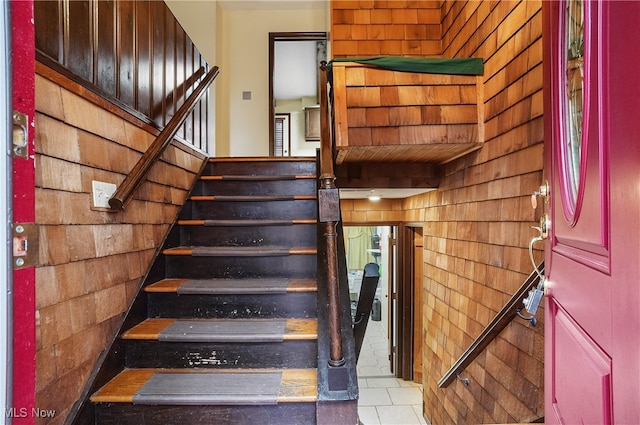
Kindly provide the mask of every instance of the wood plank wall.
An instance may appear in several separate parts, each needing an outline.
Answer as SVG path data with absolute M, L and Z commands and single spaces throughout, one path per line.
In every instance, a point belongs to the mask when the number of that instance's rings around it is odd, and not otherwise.
M 114 336 L 118 326 L 170 225 L 174 220 L 204 161 L 205 155 L 179 142 L 171 144 L 124 212 L 114 213 L 92 209 L 92 180 L 119 183 L 154 139 L 154 134 L 85 99 L 82 93 L 69 89 L 74 84 L 60 84 L 37 74 L 36 79 L 36 220 L 40 229 L 40 266 L 36 268 L 36 316 L 37 320 L 36 355 L 36 407 L 56 410 L 56 417 L 38 419 L 38 424 L 62 424 L 73 404 L 77 400 L 100 353 Z M 59 75 L 57 81 L 65 80 Z
M 68 72 L 88 88 L 97 92 L 142 119 L 158 127 L 164 127 L 190 91 L 185 83 L 200 68 L 208 65 L 163 1 L 107 0 L 55 0 L 35 2 L 36 45 L 38 60 L 59 71 Z M 204 96 L 178 134 L 180 138 L 205 151 L 209 151 L 207 123 L 209 115 L 208 104 L 208 94 Z
M 470 380 L 470 387 L 456 381 L 446 389 L 437 389 L 437 382 L 486 325 L 532 269 L 527 249 L 538 215 L 530 207 L 529 195 L 542 183 L 543 149 L 541 11 L 541 1 L 447 1 L 434 3 L 434 13 L 441 18 L 441 50 L 434 49 L 424 55 L 441 54 L 445 57 L 483 57 L 485 61 L 484 87 L 485 145 L 481 150 L 447 165 L 438 191 L 406 199 L 400 207 L 394 202 L 379 203 L 372 212 L 367 201 L 343 202 L 343 220 L 363 223 L 401 216 L 404 222 L 424 222 L 423 313 L 424 324 L 423 379 L 425 413 L 432 423 L 440 425 L 527 422 L 544 415 L 543 354 L 543 311 L 538 312 L 539 325 L 534 329 L 519 319 L 514 320 L 462 375 Z M 355 26 L 362 22 L 370 23 L 373 16 L 393 14 L 393 8 L 428 2 L 390 1 L 334 2 L 332 34 L 334 56 L 377 54 L 407 54 L 400 48 L 393 50 L 371 49 L 369 41 L 388 46 Z M 406 40 L 395 47 L 417 42 Z

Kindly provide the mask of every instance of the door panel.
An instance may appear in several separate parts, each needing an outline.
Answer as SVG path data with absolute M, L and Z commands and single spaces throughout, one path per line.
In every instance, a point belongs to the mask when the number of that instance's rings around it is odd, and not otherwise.
M 595 424 L 612 424 L 611 409 L 612 400 L 611 387 L 611 359 L 598 346 L 562 308 L 555 305 L 552 312 L 554 319 L 552 326 L 555 331 L 552 343 L 555 348 L 556 357 L 552 364 L 558 365 L 555 372 L 555 383 L 553 391 L 553 404 L 556 415 L 566 424 L 590 423 Z M 583 399 L 591 401 L 588 403 L 582 403 Z
M 640 86 L 632 70 L 640 66 L 640 46 L 632 40 L 640 10 L 640 2 L 563 0 L 543 2 L 545 85 L 545 174 L 551 189 L 550 201 L 545 206 L 551 220 L 551 229 L 546 247 L 545 372 L 545 424 L 640 424 L 640 393 L 637 382 L 640 377 L 640 258 L 638 247 L 640 239 L 640 128 Z

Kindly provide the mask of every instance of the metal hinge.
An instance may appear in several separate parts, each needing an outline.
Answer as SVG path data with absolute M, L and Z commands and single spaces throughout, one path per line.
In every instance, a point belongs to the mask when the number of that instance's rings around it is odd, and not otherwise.
M 27 267 L 32 267 L 38 264 L 39 256 L 39 229 L 37 225 L 33 223 L 14 223 L 13 230 L 13 263 L 14 269 L 19 269 Z

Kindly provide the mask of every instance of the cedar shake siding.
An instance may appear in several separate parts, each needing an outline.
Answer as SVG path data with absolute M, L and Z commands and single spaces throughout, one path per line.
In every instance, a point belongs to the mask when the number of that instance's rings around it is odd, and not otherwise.
M 347 223 L 423 223 L 423 244 L 422 328 L 424 402 L 425 416 L 436 425 L 527 422 L 544 416 L 543 371 L 543 312 L 538 312 L 539 325 L 533 329 L 524 321 L 516 318 L 462 374 L 471 384 L 467 387 L 457 380 L 444 390 L 437 387 L 438 381 L 481 332 L 533 269 L 527 251 L 538 218 L 531 207 L 529 198 L 542 182 L 543 151 L 542 82 L 542 18 L 541 1 L 332 1 L 332 52 L 335 57 L 384 55 L 462 57 L 484 58 L 483 93 L 485 143 L 481 149 L 444 165 L 438 190 L 402 200 L 387 200 L 373 204 L 360 200 L 342 200 L 343 220 Z M 537 262 L 543 258 L 537 251 Z

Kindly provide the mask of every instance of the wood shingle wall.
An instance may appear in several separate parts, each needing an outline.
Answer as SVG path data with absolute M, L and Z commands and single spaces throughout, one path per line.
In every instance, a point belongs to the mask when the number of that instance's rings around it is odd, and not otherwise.
M 470 387 L 456 381 L 445 389 L 438 389 L 437 382 L 521 284 L 532 269 L 527 250 L 529 241 L 536 232 L 529 227 L 536 224 L 537 215 L 531 208 L 529 198 L 542 182 L 543 152 L 542 81 L 542 28 L 541 1 L 472 1 L 416 2 L 390 1 L 333 2 L 332 51 L 336 57 L 383 54 L 455 57 L 483 57 L 485 62 L 484 87 L 485 142 L 481 150 L 447 164 L 438 190 L 407 199 L 399 206 L 396 201 L 379 204 L 376 211 L 366 211 L 368 203 L 358 201 L 343 203 L 343 220 L 362 222 L 396 218 L 399 207 L 404 222 L 424 222 L 423 307 L 423 376 L 425 413 L 433 425 L 526 422 L 543 416 L 543 311 L 538 312 L 539 325 L 534 329 L 519 319 L 514 320 L 461 376 L 470 379 Z M 413 24 L 441 25 L 441 48 L 404 50 L 403 46 L 420 44 L 408 37 L 402 40 L 391 40 L 396 49 L 384 47 L 393 45 L 377 39 L 374 31 L 364 32 L 356 26 L 377 16 L 393 14 L 396 7 L 417 7 L 431 3 L 434 8 L 428 18 Z M 442 19 L 432 23 L 432 16 Z
M 483 109 L 478 110 L 481 102 L 481 78 L 476 76 L 409 73 L 368 67 L 354 63 L 335 62 L 333 66 L 333 78 L 334 94 L 336 163 L 349 162 L 409 161 L 442 163 L 479 148 L 483 141 Z
M 40 227 L 40 265 L 36 270 L 37 357 L 36 405 L 41 409 L 54 409 L 57 413 L 54 419 L 38 419 L 39 423 L 61 424 L 78 397 L 99 355 L 113 337 L 123 313 L 128 307 L 156 251 L 185 198 L 205 158 L 202 154 L 179 144 L 171 144 L 124 212 L 114 213 L 92 209 L 92 180 L 119 184 L 154 138 L 152 134 L 126 120 L 107 111 L 54 82 L 38 75 L 36 85 L 36 220 Z
M 342 57 L 392 55 L 423 57 L 428 56 L 440 56 L 442 52 L 441 31 L 441 1 L 417 0 L 332 0 L 331 23 L 332 53 L 333 57 Z

